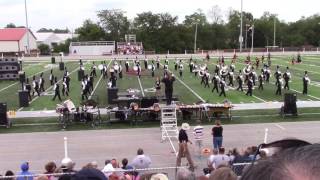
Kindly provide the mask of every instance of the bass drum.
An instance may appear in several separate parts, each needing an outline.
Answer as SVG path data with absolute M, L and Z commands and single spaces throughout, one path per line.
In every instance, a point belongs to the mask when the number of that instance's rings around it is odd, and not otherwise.
M 138 71 L 138 66 L 134 66 L 133 69 L 134 71 Z
M 98 64 L 98 69 L 101 70 L 103 70 L 103 65 L 101 63 L 99 66 Z

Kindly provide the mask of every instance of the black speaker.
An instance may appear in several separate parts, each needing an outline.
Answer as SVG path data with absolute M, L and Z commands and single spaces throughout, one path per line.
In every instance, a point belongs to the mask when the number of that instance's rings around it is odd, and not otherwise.
M 6 125 L 8 124 L 7 111 L 7 104 L 5 103 L 0 103 L 0 124 L 2 125 Z
M 55 64 L 55 57 L 52 57 L 51 59 L 51 63 L 54 64 Z
M 297 115 L 297 107 L 296 103 L 297 99 L 297 94 L 295 93 L 286 93 L 284 96 L 284 114 L 288 114 Z
M 63 71 L 64 69 L 64 62 L 60 62 L 59 65 L 59 70 Z
M 158 103 L 160 101 L 156 98 L 158 97 L 145 97 L 141 99 L 141 108 L 148 108 L 152 106 L 153 106 L 154 103 Z
M 118 95 L 118 88 L 107 88 L 107 90 L 108 96 L 107 94 L 108 100 L 108 104 L 113 104 L 113 102 L 114 104 L 113 99 L 117 99 L 118 97 L 117 93 Z
M 19 96 L 19 106 L 22 107 L 27 107 L 29 106 L 29 102 L 28 91 L 20 90 L 19 92 L 18 90 Z
M 78 81 L 82 81 L 83 78 L 85 74 L 84 70 L 80 70 L 82 69 L 78 70 Z

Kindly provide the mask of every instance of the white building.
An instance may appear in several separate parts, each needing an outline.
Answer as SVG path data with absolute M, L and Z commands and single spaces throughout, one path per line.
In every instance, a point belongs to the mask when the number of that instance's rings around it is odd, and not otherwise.
M 42 44 L 46 44 L 51 48 L 56 45 L 58 45 L 62 43 L 65 43 L 67 39 L 71 39 L 78 36 L 78 34 L 68 33 L 62 33 L 44 32 L 39 32 L 35 33 L 35 35 L 37 38 L 37 43 L 38 45 Z
M 22 52 L 27 53 L 29 48 L 30 51 L 35 50 L 37 49 L 36 38 L 29 28 L 29 32 L 25 28 L 3 28 L 5 29 L 0 29 L 0 53 L 18 53 Z M 29 35 L 29 44 L 28 42 L 28 38 L 27 31 Z M 29 45 L 31 47 L 28 47 L 28 43 Z

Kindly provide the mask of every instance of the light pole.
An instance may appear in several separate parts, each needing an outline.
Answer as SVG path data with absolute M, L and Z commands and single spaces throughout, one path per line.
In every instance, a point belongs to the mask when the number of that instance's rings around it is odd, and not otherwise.
M 273 45 L 275 49 L 276 46 L 276 18 L 274 15 L 274 34 Z
M 242 50 L 243 38 L 242 33 L 243 29 L 242 31 L 243 27 L 243 0 L 241 0 L 241 18 L 240 22 L 241 20 L 240 27 L 240 31 L 239 40 L 240 52 L 242 52 Z
M 27 53 L 30 54 L 30 47 L 29 36 L 29 32 L 28 19 L 27 6 L 27 2 L 26 1 L 28 0 L 25 0 L 25 12 L 26 26 L 27 40 Z
M 198 22 L 196 22 L 195 34 L 194 37 L 195 35 L 194 42 L 194 54 L 196 54 L 196 50 L 197 38 L 197 28 Z
M 252 39 L 251 44 L 251 55 L 253 52 L 254 38 L 254 23 L 251 28 L 252 28 L 252 38 L 251 41 Z
M 247 35 L 248 33 L 247 34 L 248 30 L 247 28 L 251 26 L 248 24 L 246 24 L 246 29 L 245 42 L 245 49 L 247 49 Z

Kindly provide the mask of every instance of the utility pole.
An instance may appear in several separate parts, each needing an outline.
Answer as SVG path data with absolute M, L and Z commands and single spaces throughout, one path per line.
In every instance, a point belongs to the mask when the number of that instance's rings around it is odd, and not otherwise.
M 276 44 L 276 17 L 274 17 L 274 36 L 273 45 L 275 48 Z
M 28 20 L 27 5 L 27 0 L 25 0 L 25 12 L 26 26 L 27 40 L 27 52 L 30 56 L 30 48 L 29 35 L 29 31 Z
M 254 38 L 254 23 L 252 26 L 252 35 L 251 48 L 251 55 L 253 52 Z
M 243 27 L 243 0 L 241 0 L 241 16 L 240 31 L 239 40 L 240 52 L 242 52 L 242 49 L 243 39 L 242 33 L 243 29 L 242 31 Z
M 196 49 L 197 45 L 196 47 L 197 41 L 197 28 L 198 22 L 196 22 L 195 34 L 194 37 L 195 35 L 194 42 L 194 54 L 196 54 Z

